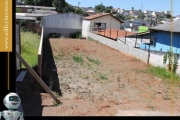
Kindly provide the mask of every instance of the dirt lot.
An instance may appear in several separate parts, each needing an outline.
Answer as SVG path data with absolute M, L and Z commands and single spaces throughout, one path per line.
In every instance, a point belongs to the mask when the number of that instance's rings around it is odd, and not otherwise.
M 173 87 L 174 93 L 172 96 L 173 100 L 170 99 L 170 86 L 163 80 L 146 72 L 149 66 L 137 59 L 122 53 L 109 47 L 94 41 L 74 39 L 60 39 L 54 39 L 46 40 L 44 44 L 43 69 L 43 79 L 48 86 L 52 89 L 62 102 L 62 105 L 57 105 L 49 95 L 43 91 L 41 87 L 32 78 L 28 72 L 23 82 L 18 84 L 18 89 L 22 102 L 23 109 L 26 116 L 105 116 L 128 115 L 139 115 L 139 111 L 164 112 L 160 115 L 171 115 L 171 110 L 173 114 L 180 115 L 180 87 Z M 128 111 L 131 110 L 130 114 L 121 112 L 123 111 Z M 156 115 L 154 114 L 143 114 L 144 112 L 140 112 L 142 115 Z M 173 102 L 173 106 L 170 105 L 171 101 Z M 138 111 L 138 114 L 134 112 Z

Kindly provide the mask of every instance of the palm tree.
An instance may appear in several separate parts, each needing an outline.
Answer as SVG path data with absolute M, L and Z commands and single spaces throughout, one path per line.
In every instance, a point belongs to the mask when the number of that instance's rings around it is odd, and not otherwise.
M 172 70 L 172 72 L 176 72 L 177 66 L 178 64 L 179 54 L 177 54 L 173 53 L 172 46 L 169 51 L 163 56 L 163 63 L 165 66 L 168 60 L 167 69 L 167 70 L 171 72 Z
M 134 12 L 134 7 L 130 8 L 132 9 L 132 12 Z

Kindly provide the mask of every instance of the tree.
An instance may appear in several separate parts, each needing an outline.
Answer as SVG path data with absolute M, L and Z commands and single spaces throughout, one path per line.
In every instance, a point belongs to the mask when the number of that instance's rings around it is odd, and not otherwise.
M 120 20 L 125 20 L 125 17 L 123 15 L 117 14 L 118 15 L 114 16 Z
M 134 17 L 132 16 L 126 16 L 126 19 L 129 20 L 134 19 Z
M 19 8 L 16 8 L 16 13 L 19 13 L 23 11 Z
M 41 6 L 45 6 L 52 7 L 53 5 L 53 1 L 55 0 L 23 0 L 24 3 L 28 5 L 32 5 Z
M 134 7 L 130 8 L 132 9 L 132 12 L 134 12 Z
M 113 8 L 112 6 L 106 6 L 104 11 L 107 13 L 111 13 L 111 12 Z
M 105 11 L 105 7 L 102 3 L 95 6 L 95 11 L 99 13 Z
M 113 10 L 110 12 L 113 14 L 117 14 L 117 11 Z
M 137 18 L 143 20 L 144 20 L 145 16 L 144 13 L 140 13 Z
M 166 18 L 171 18 L 171 15 L 170 14 L 166 14 Z
M 82 9 L 78 8 L 76 8 L 75 11 L 75 13 L 85 16 L 87 16 L 87 15 Z
M 71 12 L 75 12 L 74 6 L 73 8 L 71 5 L 70 5 L 64 0 L 54 0 L 53 3 L 54 8 L 55 7 L 57 12 L 60 13 L 66 13 Z

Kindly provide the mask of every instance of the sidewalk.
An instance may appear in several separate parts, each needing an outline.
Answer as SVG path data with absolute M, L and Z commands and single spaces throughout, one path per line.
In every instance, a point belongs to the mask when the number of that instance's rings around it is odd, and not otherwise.
M 172 113 L 173 114 L 171 115 L 171 113 L 157 112 L 159 111 L 147 111 L 133 110 L 126 111 L 122 110 L 119 110 L 117 114 L 116 115 L 116 116 L 180 116 L 180 112 L 179 114 L 175 113 Z

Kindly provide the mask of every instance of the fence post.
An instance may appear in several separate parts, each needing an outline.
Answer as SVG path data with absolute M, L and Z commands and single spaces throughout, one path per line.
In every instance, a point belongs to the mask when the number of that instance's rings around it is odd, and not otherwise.
M 136 49 L 137 38 L 137 34 L 136 37 L 135 47 Z
M 110 29 L 110 39 L 111 37 L 111 27 Z
M 117 31 L 117 39 L 118 37 L 118 29 Z
M 127 32 L 126 30 L 125 39 L 125 43 L 126 45 L 126 40 Z

